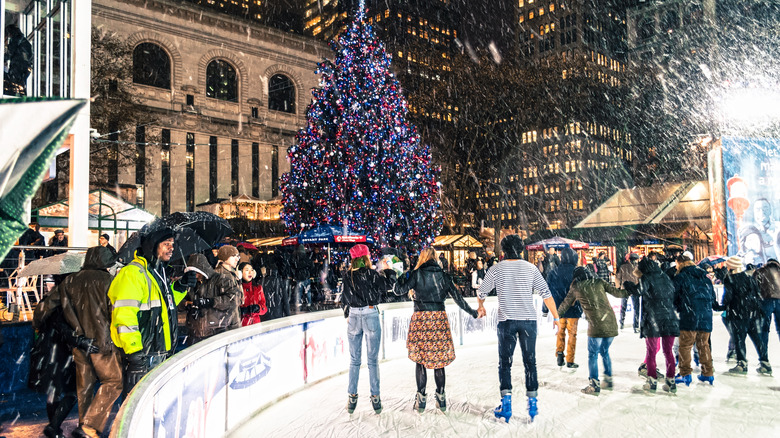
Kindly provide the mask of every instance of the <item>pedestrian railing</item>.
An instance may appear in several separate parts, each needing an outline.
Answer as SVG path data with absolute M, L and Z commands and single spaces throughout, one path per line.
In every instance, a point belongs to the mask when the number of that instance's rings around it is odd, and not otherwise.
M 146 376 L 124 402 L 113 425 L 111 437 L 125 438 L 132 437 L 225 436 L 271 404 L 311 384 L 347 372 L 349 363 L 349 350 L 346 321 L 340 309 L 293 316 L 230 331 L 203 341 L 178 353 Z M 496 342 L 497 302 L 495 297 L 489 297 L 485 304 L 487 317 L 475 320 L 449 300 L 446 307 L 455 345 L 480 345 Z M 412 302 L 379 305 L 382 329 L 380 359 L 386 360 L 405 357 L 407 353 L 405 342 L 412 311 Z M 535 300 L 537 311 L 541 314 L 541 300 Z M 476 309 L 476 299 L 467 299 L 471 306 Z

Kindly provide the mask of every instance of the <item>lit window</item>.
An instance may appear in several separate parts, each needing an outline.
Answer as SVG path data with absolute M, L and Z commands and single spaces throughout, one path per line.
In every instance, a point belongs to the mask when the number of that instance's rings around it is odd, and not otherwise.
M 528 16 L 528 18 L 529 20 L 534 18 L 534 11 L 529 11 Z
M 545 11 L 546 10 L 542 7 L 540 8 L 539 9 L 539 14 L 537 15 L 541 16 L 544 15 Z
M 222 60 L 214 60 L 208 64 L 206 71 L 206 97 L 235 102 L 238 100 L 238 79 L 235 68 L 227 62 Z
M 552 12 L 554 11 L 555 7 L 554 3 L 550 3 L 549 6 L 549 11 Z
M 524 7 L 524 0 L 519 0 L 519 6 L 520 8 Z

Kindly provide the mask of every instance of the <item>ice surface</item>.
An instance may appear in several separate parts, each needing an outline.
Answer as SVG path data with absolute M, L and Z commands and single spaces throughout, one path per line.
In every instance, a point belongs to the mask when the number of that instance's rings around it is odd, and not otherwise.
M 456 348 L 457 359 L 446 369 L 446 390 L 449 406 L 446 414 L 436 410 L 432 395 L 435 388 L 433 373 L 428 371 L 428 409 L 421 415 L 411 409 L 415 392 L 414 364 L 406 358 L 380 363 L 383 412 L 379 415 L 374 414 L 369 399 L 367 368 L 361 368 L 358 407 L 352 416 L 345 411 L 347 378 L 345 374 L 314 384 L 266 409 L 234 432 L 231 437 L 265 436 L 270 437 L 438 437 L 466 436 L 475 437 L 512 436 L 608 437 L 645 436 L 705 437 L 718 436 L 738 437 L 780 436 L 780 382 L 777 377 L 766 377 L 756 374 L 757 354 L 748 339 L 748 376 L 731 376 L 725 373 L 735 362 L 725 363 L 728 335 L 719 317 L 715 314 L 713 338 L 715 386 L 704 384 L 695 379 L 691 387 L 679 386 L 676 396 L 663 392 L 659 383 L 656 395 L 646 395 L 641 389 L 643 381 L 637 374 L 637 368 L 644 359 L 644 341 L 627 326 L 615 340 L 611 348 L 615 388 L 596 397 L 579 393 L 587 383 L 587 322 L 580 322 L 575 362 L 581 366 L 575 371 L 555 366 L 555 337 L 549 334 L 541 334 L 537 342 L 537 358 L 539 377 L 539 415 L 532 424 L 527 417 L 522 361 L 518 346 L 513 369 L 514 415 L 507 425 L 494 419 L 492 411 L 499 403 L 497 344 Z M 770 360 L 780 354 L 780 343 L 773 325 L 769 346 Z M 660 352 L 657 359 L 662 369 L 663 357 Z M 694 366 L 694 375 L 699 373 L 699 368 Z

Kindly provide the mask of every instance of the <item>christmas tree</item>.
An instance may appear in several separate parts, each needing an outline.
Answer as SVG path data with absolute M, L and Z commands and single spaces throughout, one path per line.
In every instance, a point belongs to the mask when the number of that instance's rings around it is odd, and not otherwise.
M 323 225 L 344 226 L 367 234 L 380 244 L 403 247 L 414 251 L 432 243 L 443 223 L 437 212 L 440 202 L 439 170 L 432 165 L 429 148 L 421 142 L 415 127 L 406 122 L 407 104 L 401 93 L 400 85 L 390 70 L 391 59 L 363 17 L 362 1 L 357 15 L 345 31 L 331 46 L 335 53 L 335 61 L 322 61 L 315 72 L 321 76 L 320 86 L 312 91 L 313 99 L 307 110 L 307 126 L 298 133 L 296 143 L 287 150 L 292 169 L 281 177 L 281 186 L 283 209 L 281 215 L 291 234 Z

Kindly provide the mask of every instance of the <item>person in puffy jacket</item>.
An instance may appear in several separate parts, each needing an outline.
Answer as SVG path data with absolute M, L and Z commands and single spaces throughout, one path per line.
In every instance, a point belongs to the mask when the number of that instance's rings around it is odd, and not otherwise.
M 263 286 L 255 281 L 256 272 L 253 267 L 249 262 L 244 262 L 238 265 L 238 271 L 241 276 L 241 283 L 244 295 L 243 303 L 240 309 L 241 315 L 241 326 L 245 326 L 261 322 L 263 315 L 267 314 L 268 310 L 264 293 Z
M 196 286 L 189 289 L 187 299 L 187 314 L 186 321 L 187 337 L 186 341 L 187 345 L 192 345 L 201 339 L 206 337 L 207 324 L 204 318 L 200 318 L 204 315 L 199 305 L 200 292 L 210 278 L 214 277 L 215 272 L 205 254 L 193 254 L 188 258 L 185 271 L 192 271 L 196 273 L 197 279 Z
M 564 346 L 566 346 L 566 352 L 565 363 L 568 368 L 575 368 L 579 366 L 574 361 L 576 345 L 578 321 L 582 314 L 582 307 L 576 302 L 567 309 L 566 313 L 560 313 L 559 329 L 557 333 L 556 356 L 558 366 L 564 366 Z M 561 255 L 561 264 L 551 270 L 547 277 L 547 282 L 553 298 L 558 307 L 563 302 L 569 292 L 569 288 L 572 282 L 573 274 L 578 261 L 577 252 L 569 248 L 564 248 Z M 566 344 L 567 331 L 569 337 L 568 344 Z
M 627 281 L 635 285 L 638 284 L 638 279 L 634 274 L 638 266 L 639 255 L 635 253 L 628 254 L 628 260 L 620 266 L 616 277 L 617 285 L 624 288 L 623 284 Z M 632 294 L 630 298 L 632 302 L 633 324 L 633 329 L 634 333 L 639 333 L 640 299 L 638 294 Z M 627 297 L 622 299 L 621 303 L 620 324 L 621 331 L 624 327 L 625 316 L 628 305 L 629 298 Z
M 343 291 L 340 299 L 348 321 L 348 337 L 350 352 L 347 411 L 351 414 L 355 410 L 358 398 L 357 389 L 360 368 L 362 360 L 362 348 L 363 336 L 366 341 L 366 358 L 369 372 L 370 398 L 374 410 L 378 415 L 382 410 L 380 391 L 380 380 L 378 364 L 378 355 L 381 343 L 381 328 L 377 305 L 382 301 L 382 297 L 393 287 L 396 275 L 391 269 L 384 269 L 382 274 L 372 269 L 369 251 L 367 245 L 359 244 L 350 249 L 351 263 L 350 269 L 343 276 Z
M 714 289 L 705 271 L 694 264 L 691 253 L 686 251 L 677 260 L 677 273 L 672 280 L 675 286 L 675 306 L 679 314 L 680 321 L 679 352 L 679 362 L 680 376 L 677 382 L 691 385 L 691 350 L 695 342 L 701 366 L 701 374 L 698 379 L 712 384 L 714 373 L 709 339 L 712 331 L 712 321 L 713 307 L 717 304 Z
M 558 313 L 564 315 L 576 303 L 580 303 L 588 321 L 588 341 L 589 385 L 581 391 L 586 394 L 599 395 L 601 388 L 612 389 L 613 385 L 611 360 L 609 354 L 609 349 L 612 342 L 618 334 L 617 321 L 614 312 L 606 294 L 608 293 L 616 297 L 621 298 L 628 296 L 628 291 L 616 288 L 606 281 L 595 277 L 591 271 L 585 267 L 577 267 L 572 274 L 573 281 L 567 295 L 558 308 Z M 599 380 L 598 365 L 598 358 L 600 354 L 604 365 L 604 379 L 603 383 Z
M 648 377 L 644 389 L 652 392 L 656 391 L 657 377 L 656 359 L 660 342 L 666 363 L 666 376 L 664 390 L 676 393 L 675 372 L 676 365 L 673 350 L 674 340 L 679 334 L 679 321 L 674 305 L 675 289 L 671 279 L 663 272 L 658 264 L 648 258 L 644 258 L 638 263 L 639 284 L 637 288 L 641 299 L 642 310 L 641 314 L 640 337 L 645 338 L 646 346 L 646 354 L 645 363 Z
M 772 370 L 768 360 L 767 352 L 761 340 L 761 331 L 764 317 L 761 305 L 761 300 L 758 282 L 753 278 L 745 274 L 741 258 L 737 256 L 732 256 L 726 262 L 729 273 L 724 280 L 724 293 L 721 306 L 717 306 L 716 310 L 725 310 L 731 327 L 735 344 L 737 360 L 737 365 L 728 372 L 735 374 L 747 374 L 746 337 L 750 337 L 758 353 L 760 365 L 757 370 L 760 374 L 771 375 Z
M 437 407 L 442 411 L 446 410 L 445 381 L 445 367 L 454 361 L 455 355 L 449 321 L 445 308 L 444 301 L 448 296 L 452 297 L 457 305 L 474 318 L 478 318 L 478 312 L 470 307 L 454 284 L 449 274 L 445 273 L 436 260 L 436 251 L 431 247 L 426 247 L 421 252 L 414 270 L 406 273 L 399 278 L 393 291 L 397 295 L 403 295 L 413 291 L 414 311 L 411 319 L 407 340 L 408 357 L 417 364 L 416 369 L 417 393 L 415 399 L 414 408 L 420 412 L 424 411 L 426 404 L 427 369 L 433 369 L 436 386 L 435 396 Z

